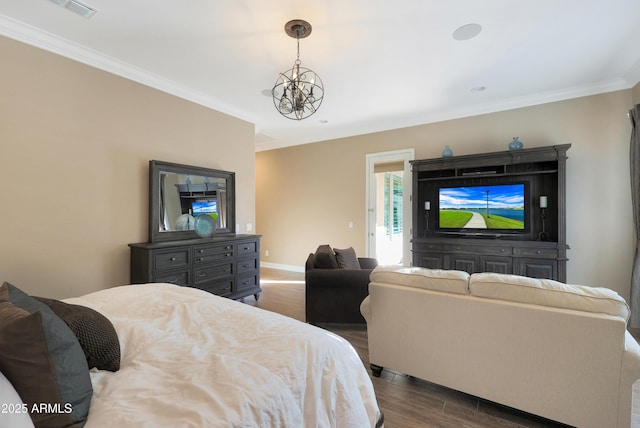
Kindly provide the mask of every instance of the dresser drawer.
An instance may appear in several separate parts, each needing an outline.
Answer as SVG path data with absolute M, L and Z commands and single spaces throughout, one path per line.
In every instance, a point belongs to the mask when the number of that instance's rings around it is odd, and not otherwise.
M 258 250 L 257 247 L 257 243 L 254 241 L 250 242 L 241 242 L 237 244 L 237 253 L 238 257 L 246 256 L 247 255 L 256 254 Z
M 469 244 L 449 244 L 445 245 L 444 250 L 449 252 L 458 253 L 468 253 L 478 255 L 487 255 L 512 256 L 512 247 L 507 245 L 503 246 L 484 246 L 474 245 L 471 243 Z
M 194 265 L 214 263 L 226 260 L 232 260 L 234 256 L 234 244 L 224 244 L 222 245 L 200 246 L 194 248 Z
M 258 269 L 258 261 L 257 257 L 252 259 L 244 260 L 239 260 L 238 259 L 236 269 L 237 267 L 237 273 L 240 274 L 253 271 Z
M 195 284 L 194 287 L 211 293 L 217 295 L 222 296 L 226 296 L 231 294 L 233 283 L 233 279 L 226 279 L 228 280 L 216 281 L 211 281 L 198 284 Z
M 257 275 L 249 275 L 251 276 L 246 276 L 238 278 L 237 285 L 237 291 L 241 291 L 245 289 L 257 287 L 259 280 Z
M 165 270 L 189 267 L 190 263 L 190 248 L 178 249 L 180 250 L 173 249 L 170 251 L 156 251 L 154 254 L 154 262 L 156 270 Z
M 199 284 L 233 275 L 233 263 L 226 263 L 220 265 L 210 266 L 199 268 L 194 268 L 194 284 L 198 285 Z
M 552 258 L 557 258 L 558 254 L 557 249 L 553 248 L 514 248 L 514 255 L 519 256 L 529 257 Z
M 170 272 L 158 274 L 155 277 L 155 282 L 162 283 L 169 283 L 179 285 L 186 286 L 190 284 L 190 273 L 189 269 L 184 271 Z

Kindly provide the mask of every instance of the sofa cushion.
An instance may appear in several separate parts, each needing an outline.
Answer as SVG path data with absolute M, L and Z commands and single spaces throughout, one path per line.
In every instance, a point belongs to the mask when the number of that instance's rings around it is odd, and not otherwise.
M 340 269 L 361 269 L 361 267 L 357 257 L 355 251 L 352 247 L 345 249 L 341 249 L 333 248 L 336 255 L 336 260 Z
M 394 284 L 417 288 L 460 294 L 468 294 L 469 273 L 463 271 L 430 269 L 419 267 L 377 266 L 370 275 L 370 280 L 374 282 Z
M 521 276 L 490 273 L 478 273 L 471 276 L 469 286 L 470 294 L 476 296 L 544 306 L 577 310 L 594 313 L 601 313 L 618 316 L 628 321 L 630 314 L 630 310 L 626 301 L 611 289 L 566 284 L 552 280 L 531 278 Z
M 333 249 L 328 245 L 320 245 L 317 249 L 314 255 L 314 267 L 321 269 L 337 269 L 339 268 Z

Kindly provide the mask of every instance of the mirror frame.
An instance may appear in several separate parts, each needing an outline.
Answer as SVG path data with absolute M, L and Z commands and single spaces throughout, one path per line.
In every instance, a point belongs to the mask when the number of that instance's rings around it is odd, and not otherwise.
M 160 161 L 152 160 L 149 163 L 149 240 L 152 242 L 158 242 L 200 238 L 194 230 L 178 231 L 160 231 L 160 187 L 161 181 L 160 176 L 162 172 L 199 176 L 225 179 L 227 187 L 226 195 L 227 217 L 227 228 L 219 228 L 214 231 L 214 235 L 229 234 L 235 233 L 235 173 L 227 171 L 206 168 Z

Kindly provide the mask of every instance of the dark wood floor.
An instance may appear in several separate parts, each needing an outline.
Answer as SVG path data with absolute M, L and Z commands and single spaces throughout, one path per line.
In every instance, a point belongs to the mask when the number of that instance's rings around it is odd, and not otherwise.
M 380 378 L 371 377 L 379 405 L 385 416 L 385 428 L 439 427 L 448 428 L 483 428 L 566 427 L 566 426 L 512 409 L 396 372 L 384 370 Z M 305 321 L 304 304 L 304 274 L 264 268 L 261 271 L 261 283 L 263 293 L 257 302 L 251 298 L 246 298 L 245 303 L 292 317 L 301 321 Z M 347 339 L 356 349 L 369 373 L 369 368 L 366 326 L 342 325 L 324 325 L 323 327 Z

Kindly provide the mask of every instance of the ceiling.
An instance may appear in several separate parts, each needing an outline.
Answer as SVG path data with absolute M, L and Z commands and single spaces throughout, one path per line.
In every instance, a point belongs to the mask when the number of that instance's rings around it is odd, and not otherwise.
M 68 57 L 198 103 L 256 124 L 256 151 L 387 130 L 629 88 L 640 82 L 640 0 L 393 0 L 326 0 L 322 1 L 294 0 L 78 0 L 98 11 L 88 19 L 59 4 L 69 0 L 0 0 L 0 34 Z M 326 91 L 322 105 L 314 115 L 299 122 L 279 115 L 269 94 L 280 72 L 290 68 L 296 57 L 296 41 L 285 34 L 283 24 L 292 19 L 306 19 L 314 27 L 310 36 L 300 40 L 301 63 L 321 75 Z M 471 23 L 481 25 L 481 32 L 473 38 L 458 41 L 453 35 L 457 28 Z

